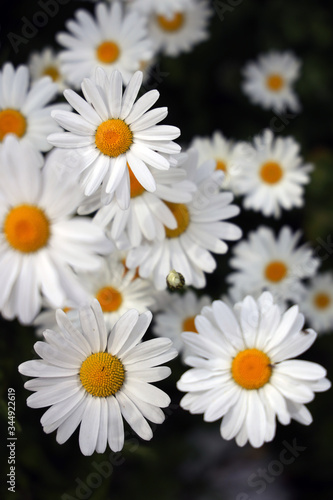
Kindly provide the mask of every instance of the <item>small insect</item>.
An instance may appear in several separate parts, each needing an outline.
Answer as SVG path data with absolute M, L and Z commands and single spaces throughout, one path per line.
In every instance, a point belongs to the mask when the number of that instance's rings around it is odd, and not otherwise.
M 173 269 L 169 273 L 166 278 L 166 282 L 169 289 L 173 291 L 174 290 L 178 290 L 182 289 L 185 285 L 185 280 L 182 274 Z

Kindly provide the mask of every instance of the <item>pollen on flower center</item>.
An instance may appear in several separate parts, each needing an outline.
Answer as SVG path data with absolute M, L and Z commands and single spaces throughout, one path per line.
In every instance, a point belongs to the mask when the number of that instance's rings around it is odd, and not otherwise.
M 187 318 L 183 321 L 182 328 L 183 331 L 188 331 L 196 333 L 198 333 L 198 332 L 195 325 L 195 316 L 192 316 Z
M 127 164 L 130 180 L 130 197 L 133 198 L 142 195 L 145 190 L 144 188 L 137 179 L 133 173 L 129 165 Z
M 97 47 L 96 51 L 96 55 L 98 60 L 103 63 L 110 64 L 114 62 L 119 58 L 120 52 L 119 46 L 114 42 L 112 41 L 104 41 Z
M 5 109 L 0 112 L 0 141 L 2 141 L 7 134 L 12 133 L 16 135 L 17 137 L 21 137 L 25 134 L 27 125 L 25 117 L 18 111 L 14 109 Z
M 219 159 L 216 159 L 216 170 L 220 170 L 224 172 L 228 171 L 227 170 L 227 166 L 225 162 Z
M 327 293 L 323 292 L 318 292 L 314 297 L 313 301 L 315 305 L 318 309 L 323 309 L 327 308 L 330 304 L 331 303 L 331 299 L 329 295 Z
M 231 370 L 232 376 L 236 383 L 245 389 L 251 390 L 263 387 L 270 379 L 272 372 L 272 368 L 270 358 L 263 352 L 254 348 L 252 349 L 247 349 L 238 353 L 233 360 Z
M 35 252 L 46 245 L 50 236 L 50 223 L 43 210 L 34 205 L 22 204 L 11 209 L 5 218 L 3 231 L 9 244 L 15 249 L 25 253 Z
M 98 149 L 104 154 L 111 157 L 116 157 L 126 152 L 130 147 L 133 141 L 133 135 L 128 125 L 122 119 L 110 119 L 101 123 L 98 127 L 95 136 L 95 143 Z
M 165 227 L 165 233 L 168 238 L 174 238 L 180 236 L 184 232 L 185 232 L 189 224 L 190 220 L 189 212 L 185 204 L 177 203 L 173 203 L 164 201 L 173 214 L 177 222 L 177 228 L 173 229 L 168 229 L 170 228 Z
M 157 21 L 159 25 L 163 30 L 171 32 L 176 31 L 177 31 L 183 26 L 184 22 L 184 16 L 181 12 L 177 12 L 172 15 L 174 16 L 169 18 L 162 15 L 158 15 L 157 17 Z
M 122 295 L 119 291 L 114 288 L 110 286 L 107 286 L 102 288 L 96 293 L 96 297 L 100 304 L 103 312 L 113 312 L 119 309 L 122 302 Z
M 56 82 L 59 79 L 60 75 L 58 70 L 56 66 L 49 66 L 44 69 L 43 74 L 45 76 L 49 76 L 53 79 L 52 80 Z
M 80 379 L 83 386 L 87 392 L 96 397 L 108 397 L 118 392 L 122 386 L 125 379 L 125 369 L 118 357 L 106 352 L 100 352 L 92 354 L 84 360 L 81 366 L 79 374 Z
M 284 79 L 278 74 L 273 73 L 269 75 L 268 75 L 266 80 L 266 84 L 269 90 L 274 91 L 276 92 L 281 90 L 281 89 L 284 85 Z
M 278 282 L 285 278 L 288 270 L 286 265 L 281 261 L 271 261 L 265 268 L 265 272 L 264 272 L 266 279 L 272 282 Z
M 280 181 L 280 180 L 283 176 L 283 171 L 280 165 L 274 161 L 270 161 L 265 163 L 261 166 L 260 172 L 260 176 L 263 181 L 269 184 L 274 184 Z

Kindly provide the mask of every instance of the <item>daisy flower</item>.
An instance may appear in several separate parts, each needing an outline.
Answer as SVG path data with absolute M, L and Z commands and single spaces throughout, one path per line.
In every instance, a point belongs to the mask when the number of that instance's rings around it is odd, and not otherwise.
M 238 446 L 244 446 L 247 441 L 256 448 L 273 439 L 276 431 L 276 417 L 281 424 L 286 425 L 293 419 L 307 426 L 312 422 L 311 414 L 304 404 L 313 400 L 315 392 L 325 391 L 332 385 L 325 377 L 326 371 L 321 365 L 307 361 L 290 359 L 301 354 L 311 346 L 316 337 L 316 332 L 310 329 L 303 331 L 304 318 L 295 305 L 282 314 L 269 292 L 264 292 L 256 302 L 250 295 L 230 309 L 223 301 L 214 301 L 210 307 L 205 307 L 200 315 L 196 317 L 195 323 L 198 333 L 186 332 L 182 334 L 184 340 L 195 354 L 186 359 L 187 364 L 193 368 L 184 373 L 177 384 L 178 389 L 188 393 L 182 399 L 179 405 L 193 413 L 204 413 L 204 421 L 211 422 L 222 418 L 220 429 L 221 436 L 227 440 L 235 438 Z
M 148 29 L 149 35 L 153 42 L 155 49 L 162 52 L 166 55 L 175 57 L 184 52 L 189 52 L 193 46 L 207 39 L 209 35 L 207 28 L 209 18 L 212 14 L 212 11 L 207 0 L 190 0 L 180 8 L 176 10 L 170 11 L 166 14 L 157 14 L 153 11 L 148 18 Z
M 130 202 L 130 169 L 139 185 L 150 192 L 156 191 L 156 183 L 149 167 L 164 170 L 169 169 L 170 163 L 161 153 L 171 154 L 179 153 L 180 147 L 171 140 L 180 136 L 180 130 L 176 127 L 156 124 L 167 116 L 167 108 L 158 108 L 148 111 L 160 96 L 156 89 L 146 93 L 134 103 L 142 83 L 142 72 L 135 72 L 123 95 L 120 72 L 114 71 L 109 79 L 103 68 L 97 68 L 95 80 L 85 79 L 82 84 L 82 90 L 86 98 L 86 101 L 72 90 L 65 90 L 64 94 L 69 103 L 78 111 L 79 115 L 71 112 L 55 111 L 51 116 L 69 132 L 48 136 L 50 143 L 60 148 L 75 148 L 82 155 L 81 176 L 81 185 L 86 196 L 91 196 L 102 185 L 102 203 L 110 203 L 114 193 L 121 209 L 128 209 Z
M 194 323 L 195 318 L 201 311 L 203 307 L 208 305 L 212 302 L 209 297 L 205 295 L 199 298 L 191 290 L 187 290 L 183 295 L 172 295 L 170 301 L 163 307 L 161 312 L 157 313 L 154 317 L 153 332 L 156 336 L 167 337 L 171 339 L 174 347 L 181 354 L 183 359 L 190 354 L 191 351 L 184 342 L 181 336 L 181 332 L 188 331 L 198 333 Z
M 244 195 L 243 204 L 244 208 L 262 212 L 264 216 L 273 216 L 277 218 L 281 216 L 282 210 L 290 210 L 295 207 L 302 207 L 304 203 L 304 185 L 310 181 L 309 172 L 313 169 L 312 165 L 304 163 L 299 153 L 301 146 L 291 137 L 284 138 L 280 137 L 274 138 L 272 130 L 266 129 L 262 134 L 255 137 L 253 146 L 247 143 L 239 143 L 235 150 L 235 167 L 236 174 L 234 184 L 238 194 Z
M 305 291 L 305 287 L 301 280 L 313 276 L 319 265 L 319 259 L 315 258 L 313 252 L 307 245 L 297 246 L 301 235 L 300 231 L 294 232 L 287 226 L 282 227 L 277 237 L 270 228 L 262 226 L 255 231 L 250 232 L 247 241 L 242 241 L 233 247 L 233 256 L 230 260 L 230 266 L 236 270 L 227 277 L 227 282 L 237 289 L 235 293 L 256 295 L 264 290 L 269 290 L 282 307 L 287 299 L 296 302 L 301 301 Z
M 36 378 L 25 383 L 25 388 L 36 392 L 27 399 L 27 405 L 32 408 L 50 407 L 42 416 L 41 421 L 44 431 L 50 433 L 57 429 L 56 439 L 59 444 L 66 442 L 80 424 L 79 445 L 82 453 L 87 456 L 95 452 L 104 453 L 108 444 L 111 449 L 116 452 L 122 449 L 124 442 L 123 417 L 142 439 L 149 440 L 153 437 L 152 430 L 146 419 L 154 423 L 162 423 L 165 417 L 161 407 L 169 406 L 170 398 L 166 393 L 150 384 L 168 377 L 171 372 L 170 368 L 159 365 L 177 356 L 177 351 L 171 348 L 172 342 L 168 339 L 157 339 L 139 343 L 151 322 L 152 314 L 148 311 L 140 315 L 136 310 L 132 309 L 122 316 L 111 330 L 107 330 L 99 303 L 96 299 L 90 307 L 80 308 L 80 327 L 76 328 L 61 309 L 57 311 L 57 322 L 62 334 L 48 330 L 44 331 L 45 342 L 38 341 L 33 348 L 41 359 L 24 362 L 19 367 L 19 373 Z
M 241 230 L 235 225 L 225 221 L 239 213 L 239 207 L 230 204 L 233 199 L 232 193 L 228 192 L 221 193 L 219 188 L 221 184 L 223 173 L 215 170 L 215 161 L 209 161 L 197 168 L 198 156 L 197 151 L 193 149 L 188 151 L 188 157 L 185 163 L 180 166 L 187 171 L 187 179 L 197 185 L 197 191 L 193 196 L 192 201 L 187 203 L 166 203 L 177 219 L 177 228 L 172 230 L 165 227 L 166 238 L 152 243 L 147 242 L 129 251 L 125 264 L 130 268 L 139 267 L 139 273 L 141 277 L 151 277 L 158 291 L 166 288 L 166 277 L 173 268 L 184 276 L 186 284 L 199 288 L 204 287 L 206 282 L 204 272 L 212 273 L 216 267 L 216 262 L 210 252 L 221 254 L 227 253 L 228 247 L 224 240 L 238 240 L 241 236 Z
M 315 328 L 318 333 L 325 333 L 333 331 L 333 277 L 332 272 L 326 272 L 314 276 L 307 285 L 305 295 L 301 305 L 301 309 L 309 323 L 311 327 Z
M 15 70 L 11 63 L 6 63 L 0 73 L 0 149 L 1 149 L 5 138 L 10 134 L 14 134 L 20 142 L 29 147 L 34 154 L 35 160 L 39 165 L 43 165 L 43 157 L 41 153 L 49 151 L 51 147 L 47 140 L 47 135 L 51 133 L 60 131 L 61 129 L 54 121 L 51 116 L 51 110 L 58 109 L 68 109 L 67 105 L 59 104 L 47 105 L 56 95 L 58 90 L 57 85 L 48 77 L 41 78 L 29 87 L 29 71 L 27 66 L 22 65 Z
M 67 22 L 66 26 L 70 33 L 61 32 L 56 37 L 58 42 L 66 48 L 59 55 L 62 66 L 62 70 L 67 80 L 77 88 L 79 88 L 83 79 L 92 76 L 97 67 L 102 67 L 110 77 L 113 70 L 119 70 L 122 76 L 124 84 L 128 83 L 134 72 L 140 69 L 140 64 L 145 61 L 149 61 L 153 55 L 152 43 L 147 37 L 146 18 L 136 11 L 124 12 L 120 2 L 113 2 L 110 6 L 100 1 L 95 8 L 95 16 L 82 9 L 76 11 L 76 20 L 71 20 Z
M 52 152 L 41 171 L 37 165 L 29 148 L 25 148 L 14 136 L 8 136 L 0 152 L 1 183 L 0 190 L 0 274 L 2 281 L 0 293 L 0 310 L 5 319 L 13 319 L 16 315 L 22 323 L 30 323 L 39 311 L 43 297 L 55 307 L 62 307 L 65 300 L 85 301 L 86 297 L 74 271 L 94 271 L 102 265 L 102 257 L 97 254 L 109 254 L 114 246 L 106 237 L 103 231 L 89 219 L 82 217 L 73 217 L 82 196 L 78 191 L 75 177 L 62 175 L 53 159 Z
M 278 113 L 282 113 L 289 109 L 294 112 L 299 112 L 301 107 L 297 96 L 292 88 L 295 81 L 299 76 L 301 61 L 290 52 L 273 52 L 259 56 L 258 61 L 247 63 L 243 71 L 244 80 L 242 87 L 244 93 L 248 96 L 252 103 L 261 105 L 264 109 L 271 109 Z
M 62 74 L 59 57 L 53 49 L 49 47 L 45 47 L 41 52 L 35 52 L 31 54 L 29 59 L 28 64 L 32 79 L 32 81 L 36 81 L 44 76 L 48 76 L 57 84 L 58 88 L 58 92 L 62 92 L 66 87 L 64 76 Z

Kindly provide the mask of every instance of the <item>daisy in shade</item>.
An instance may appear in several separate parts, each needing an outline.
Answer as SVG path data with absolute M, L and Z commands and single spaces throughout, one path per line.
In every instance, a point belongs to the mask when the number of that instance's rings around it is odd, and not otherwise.
M 326 272 L 314 276 L 307 285 L 305 295 L 301 307 L 303 312 L 311 327 L 315 328 L 318 333 L 327 333 L 333 331 L 333 277 L 332 272 Z
M 87 296 L 73 271 L 95 271 L 102 265 L 102 258 L 99 254 L 108 254 L 115 248 L 103 231 L 88 218 L 74 216 L 82 195 L 78 192 L 76 178 L 71 176 L 63 176 L 61 171 L 56 168 L 58 163 L 53 161 L 52 152 L 41 171 L 37 165 L 29 148 L 22 146 L 14 136 L 8 136 L 0 152 L 0 166 L 2 182 L 0 188 L 0 274 L 2 281 L 0 292 L 0 310 L 5 319 L 13 319 L 16 315 L 22 323 L 30 324 L 40 310 L 43 298 L 55 307 L 62 307 L 66 299 L 84 303 Z
M 304 203 L 304 185 L 308 183 L 310 179 L 309 174 L 313 168 L 311 164 L 305 164 L 300 155 L 300 146 L 292 137 L 285 138 L 279 137 L 275 138 L 271 130 L 267 129 L 262 134 L 255 137 L 253 144 L 239 143 L 235 150 L 235 171 L 236 175 L 234 184 L 238 194 L 244 195 L 243 204 L 244 208 L 262 212 L 264 216 L 273 216 L 277 218 L 281 216 L 282 209 L 287 210 L 302 207 Z
M 41 166 L 43 163 L 43 157 L 41 152 L 46 152 L 50 150 L 51 146 L 47 140 L 47 135 L 51 133 L 60 131 L 61 129 L 54 121 L 51 116 L 51 110 L 58 109 L 67 109 L 68 105 L 58 104 L 48 105 L 51 100 L 56 96 L 58 90 L 57 85 L 48 77 L 41 78 L 29 88 L 29 71 L 27 66 L 19 66 L 16 70 L 11 63 L 6 63 L 0 73 L 0 149 L 1 149 L 5 138 L 10 134 L 14 134 L 21 143 L 30 148 L 35 157 L 35 161 Z
M 50 407 L 42 416 L 41 421 L 44 431 L 50 433 L 57 429 L 56 439 L 59 444 L 66 442 L 80 424 L 79 445 L 82 453 L 89 457 L 93 452 L 104 453 L 108 444 L 114 452 L 120 451 L 124 443 L 123 418 L 143 440 L 151 440 L 153 433 L 146 419 L 156 424 L 163 422 L 165 417 L 161 407 L 169 406 L 170 398 L 166 393 L 151 384 L 170 376 L 170 368 L 160 365 L 178 355 L 176 350 L 171 348 L 172 342 L 168 339 L 155 339 L 145 342 L 139 343 L 150 323 L 153 315 L 148 311 L 140 315 L 136 310 L 132 309 L 122 316 L 111 330 L 107 329 L 99 303 L 96 299 L 90 307 L 80 308 L 80 327 L 76 328 L 61 309 L 57 311 L 57 322 L 62 334 L 48 330 L 44 331 L 45 342 L 37 342 L 34 347 L 40 358 L 22 363 L 19 367 L 19 373 L 36 378 L 25 383 L 25 388 L 36 392 L 27 399 L 27 405 L 32 408 Z
M 161 51 L 163 54 L 174 57 L 183 52 L 188 52 L 197 44 L 207 39 L 209 35 L 207 28 L 209 18 L 213 13 L 207 0 L 189 0 L 187 3 L 177 10 L 170 11 L 166 14 L 157 14 L 153 11 L 148 18 L 148 31 L 150 36 L 157 51 Z
M 282 113 L 289 109 L 294 112 L 299 112 L 301 107 L 298 98 L 293 89 L 293 85 L 299 76 L 301 62 L 293 53 L 288 52 L 272 52 L 259 56 L 258 61 L 248 63 L 243 70 L 244 81 L 242 87 L 243 91 L 250 99 L 252 103 L 261 105 L 264 109 L 271 109 L 278 113 Z
M 58 86 L 58 92 L 62 92 L 66 87 L 64 76 L 62 74 L 59 57 L 57 53 L 50 47 L 47 47 L 39 53 L 35 52 L 31 54 L 29 60 L 28 64 L 32 79 L 32 81 L 36 81 L 44 76 L 49 76 Z
M 167 108 L 158 108 L 148 111 L 160 96 L 156 89 L 146 93 L 134 103 L 142 83 L 142 72 L 135 72 L 123 95 L 121 76 L 118 71 L 114 71 L 109 79 L 103 68 L 98 68 L 94 80 L 85 79 L 82 84 L 82 90 L 86 98 L 86 101 L 73 91 L 69 89 L 64 92 L 65 97 L 79 114 L 63 111 L 55 111 L 51 116 L 69 132 L 54 134 L 48 137 L 51 144 L 60 148 L 75 148 L 82 157 L 80 169 L 81 175 L 81 185 L 86 196 L 91 196 L 102 185 L 102 204 L 110 203 L 115 192 L 116 199 L 122 209 L 128 209 L 130 202 L 130 173 L 145 190 L 153 193 L 156 189 L 156 183 L 150 169 L 167 170 L 170 165 L 169 160 L 160 153 L 172 154 L 179 153 L 180 147 L 172 141 L 180 135 L 180 130 L 176 127 L 156 124 L 167 116 Z
M 311 414 L 304 404 L 313 400 L 315 392 L 328 390 L 332 384 L 325 378 L 326 370 L 320 365 L 313 362 L 291 359 L 307 350 L 316 339 L 316 332 L 310 329 L 303 331 L 304 318 L 295 305 L 282 314 L 269 292 L 264 292 L 256 302 L 250 295 L 230 309 L 223 301 L 214 301 L 210 307 L 205 307 L 194 321 L 199 334 L 188 332 L 182 334 L 184 341 L 195 354 L 185 360 L 192 368 L 183 374 L 177 384 L 178 389 L 187 392 L 179 404 L 192 413 L 204 413 L 204 420 L 208 422 L 215 421 L 222 418 L 220 429 L 221 436 L 227 440 L 235 438 L 238 445 L 243 446 L 248 442 L 256 448 L 273 439 L 276 431 L 276 419 L 285 426 L 293 419 L 307 426 L 312 422 Z
M 241 236 L 241 231 L 236 225 L 225 221 L 239 213 L 239 208 L 231 203 L 233 199 L 232 193 L 228 192 L 221 193 L 219 188 L 221 184 L 223 173 L 215 170 L 215 162 L 211 160 L 197 167 L 198 159 L 198 152 L 192 148 L 188 153 L 188 159 L 180 166 L 187 171 L 187 179 L 197 185 L 197 191 L 189 203 L 166 203 L 172 212 L 177 221 L 177 229 L 171 229 L 165 228 L 165 239 L 151 243 L 147 242 L 129 251 L 125 264 L 130 268 L 139 267 L 140 276 L 146 278 L 151 277 L 158 291 L 166 288 L 166 276 L 173 269 L 182 274 L 187 285 L 192 285 L 197 288 L 204 288 L 206 281 L 204 272 L 212 273 L 216 267 L 216 261 L 210 252 L 221 254 L 227 253 L 228 247 L 224 240 L 238 240 Z
M 271 292 L 282 307 L 288 299 L 295 303 L 301 300 L 305 292 L 305 287 L 301 280 L 314 276 L 320 261 L 314 256 L 313 252 L 307 245 L 297 246 L 301 235 L 301 231 L 293 232 L 289 226 L 282 227 L 277 237 L 270 228 L 262 226 L 255 231 L 249 233 L 248 240 L 239 242 L 233 249 L 233 256 L 230 260 L 230 266 L 236 270 L 227 277 L 227 281 L 235 288 L 234 293 L 256 295 L 267 289 Z
M 154 318 L 153 332 L 156 336 L 167 337 L 173 341 L 173 345 L 179 353 L 182 353 L 182 360 L 192 352 L 184 342 L 181 336 L 181 332 L 188 331 L 198 333 L 195 324 L 195 318 L 201 311 L 203 307 L 211 304 L 211 299 L 207 296 L 197 297 L 193 291 L 187 290 L 182 296 L 176 295 L 172 295 L 170 300 Z
M 234 172 L 237 167 L 235 163 L 235 142 L 231 140 L 226 139 L 220 131 L 215 131 L 211 138 L 205 137 L 195 137 L 190 146 L 196 148 L 199 153 L 199 164 L 211 159 L 216 161 L 216 170 L 221 170 L 225 173 L 223 180 L 222 187 L 233 190 L 233 185 Z
M 149 61 L 153 55 L 152 43 L 147 37 L 146 18 L 139 13 L 133 10 L 124 13 L 120 2 L 113 2 L 110 6 L 100 1 L 95 8 L 95 16 L 82 9 L 75 12 L 76 20 L 67 21 L 66 26 L 70 33 L 60 32 L 56 38 L 60 45 L 64 46 L 65 50 L 61 51 L 59 55 L 63 72 L 68 82 L 79 88 L 84 77 L 91 77 L 97 67 L 102 67 L 110 77 L 113 70 L 119 70 L 122 76 L 124 84 L 128 83 L 134 72 L 140 69 L 140 64 L 145 61 Z

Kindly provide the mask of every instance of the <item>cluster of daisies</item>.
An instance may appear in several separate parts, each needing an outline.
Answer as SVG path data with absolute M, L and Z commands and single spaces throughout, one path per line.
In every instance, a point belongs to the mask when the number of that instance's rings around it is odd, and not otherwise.
M 307 244 L 299 245 L 301 234 L 284 225 L 276 235 L 270 227 L 262 225 L 242 239 L 242 229 L 230 220 L 241 212 L 233 197 L 242 197 L 243 208 L 279 219 L 283 212 L 304 205 L 304 186 L 309 182 L 312 166 L 303 162 L 299 145 L 293 138 L 276 136 L 267 128 L 250 142 L 228 140 L 219 130 L 210 137 L 195 137 L 185 149 L 176 142 L 181 132 L 176 126 L 160 124 L 168 115 L 167 107 L 154 107 L 159 95 L 158 90 L 142 91 L 160 56 L 176 57 L 209 37 L 208 22 L 213 13 L 208 0 L 118 0 L 108 3 L 98 2 L 91 11 L 79 9 L 55 39 L 64 48 L 57 53 L 50 48 L 32 56 L 27 67 L 6 63 L 0 72 L 0 168 L 3 176 L 0 191 L 1 240 L 0 255 L 0 310 L 3 318 L 34 326 L 40 338 L 34 348 L 40 358 L 21 363 L 19 372 L 32 378 L 24 386 L 34 392 L 26 402 L 32 408 L 49 407 L 40 420 L 46 433 L 57 431 L 57 442 L 64 443 L 80 425 L 79 443 L 82 454 L 103 453 L 107 446 L 117 452 L 124 446 L 124 419 L 142 439 L 150 440 L 153 432 L 148 422 L 161 423 L 171 398 L 151 383 L 167 378 L 171 371 L 164 364 L 178 355 L 190 368 L 177 382 L 178 389 L 187 393 L 179 404 L 192 413 L 203 413 L 206 422 L 221 419 L 221 437 L 257 447 L 274 438 L 276 420 L 285 425 L 293 419 L 307 425 L 312 421 L 306 405 L 316 393 L 330 388 L 325 369 L 316 363 L 291 359 L 307 350 L 317 337 L 314 329 L 303 329 L 305 319 L 296 304 L 301 304 L 309 324 L 321 332 L 333 327 L 333 275 L 316 273 L 321 262 Z M 243 88 L 253 102 L 278 112 L 301 109 L 292 85 L 299 72 L 299 61 L 291 53 L 270 53 L 245 67 Z M 207 273 L 213 273 L 220 262 L 216 255 L 227 254 L 229 241 L 235 242 L 229 263 L 233 271 L 225 278 L 230 287 L 224 297 L 197 296 L 193 289 L 205 289 Z M 166 278 L 173 269 L 180 273 L 187 286 L 181 294 L 168 292 Z M 155 312 L 152 331 L 156 338 L 142 341 Z M 53 103 L 61 90 L 67 102 Z

